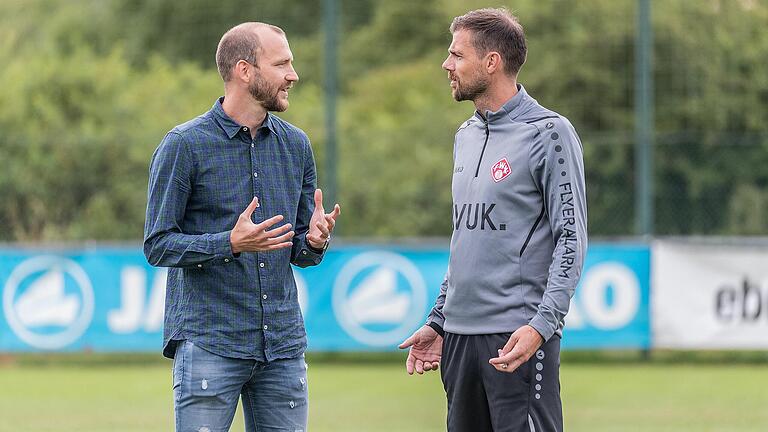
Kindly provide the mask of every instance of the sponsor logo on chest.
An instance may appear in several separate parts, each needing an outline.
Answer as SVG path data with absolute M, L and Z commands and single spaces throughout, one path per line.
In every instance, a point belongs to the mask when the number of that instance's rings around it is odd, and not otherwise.
M 462 203 L 460 209 L 458 203 L 454 203 L 454 231 L 465 228 L 471 231 L 477 229 L 494 231 L 498 230 L 502 231 L 506 231 L 506 224 L 495 222 L 492 213 L 497 203 L 478 203 Z

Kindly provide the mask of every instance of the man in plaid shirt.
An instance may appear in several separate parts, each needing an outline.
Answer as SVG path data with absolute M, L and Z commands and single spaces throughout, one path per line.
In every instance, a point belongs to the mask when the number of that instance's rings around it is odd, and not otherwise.
M 225 96 L 217 100 L 210 111 L 170 130 L 155 152 L 151 161 L 143 251 L 151 265 L 169 267 L 165 308 L 164 355 L 174 359 L 173 375 L 176 427 L 178 431 L 228 431 L 241 396 L 247 431 L 272 429 L 305 430 L 307 421 L 307 387 L 305 358 L 306 336 L 291 264 L 303 267 L 320 264 L 341 208 L 326 214 L 322 204 L 322 192 L 316 188 L 316 172 L 310 141 L 304 132 L 269 112 L 288 109 L 288 91 L 299 78 L 292 65 L 293 57 L 283 30 L 264 23 L 244 23 L 229 30 L 221 39 L 216 54 L 217 66 L 225 85 Z

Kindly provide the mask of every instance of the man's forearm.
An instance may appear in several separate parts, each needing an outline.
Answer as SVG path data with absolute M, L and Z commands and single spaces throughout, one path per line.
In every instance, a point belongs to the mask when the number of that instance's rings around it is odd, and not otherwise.
M 161 233 L 150 237 L 144 242 L 144 253 L 149 263 L 154 266 L 165 267 L 202 267 L 217 259 L 230 260 L 235 258 L 230 242 L 230 230 L 223 233 L 194 235 L 170 232 Z

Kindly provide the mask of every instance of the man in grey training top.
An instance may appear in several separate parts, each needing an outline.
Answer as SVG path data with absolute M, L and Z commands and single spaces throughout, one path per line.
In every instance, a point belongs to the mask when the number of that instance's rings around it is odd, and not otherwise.
M 449 266 L 440 293 L 426 323 L 399 347 L 410 347 L 406 366 L 408 373 L 436 370 L 441 362 L 442 378 L 448 401 L 448 431 L 563 431 L 559 381 L 559 351 L 563 321 L 581 272 L 587 245 L 585 185 L 581 142 L 568 119 L 539 105 L 516 80 L 528 52 L 523 31 L 516 18 L 504 9 L 480 9 L 455 18 L 450 28 L 453 38 L 443 68 L 448 71 L 453 97 L 458 101 L 471 100 L 477 108 L 473 116 L 459 127 L 454 141 L 453 224 Z

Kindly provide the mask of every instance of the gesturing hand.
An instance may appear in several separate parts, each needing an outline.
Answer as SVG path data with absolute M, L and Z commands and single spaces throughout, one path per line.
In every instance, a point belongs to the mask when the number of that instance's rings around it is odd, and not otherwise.
M 266 251 L 292 247 L 292 239 L 294 235 L 291 224 L 286 224 L 270 230 L 267 229 L 284 219 L 283 215 L 278 215 L 274 216 L 258 224 L 253 223 L 251 217 L 256 208 L 259 206 L 258 198 L 254 197 L 252 201 L 249 205 L 240 215 L 235 225 L 230 234 L 232 253 Z
M 515 331 L 510 337 L 508 341 L 502 349 L 498 350 L 500 356 L 488 360 L 490 364 L 499 371 L 511 373 L 528 360 L 543 343 L 543 338 L 534 328 L 528 325 L 524 325 Z
M 399 346 L 400 349 L 410 348 L 406 363 L 407 374 L 412 375 L 414 370 L 419 374 L 423 374 L 424 371 L 437 370 L 441 359 L 443 340 L 431 326 L 424 325 L 401 344 Z
M 332 213 L 325 214 L 322 199 L 322 190 L 316 189 L 314 197 L 315 208 L 310 220 L 309 229 L 306 238 L 310 246 L 316 249 L 323 249 L 331 234 L 335 226 L 336 219 L 340 213 L 340 205 L 336 204 Z

